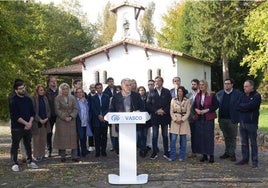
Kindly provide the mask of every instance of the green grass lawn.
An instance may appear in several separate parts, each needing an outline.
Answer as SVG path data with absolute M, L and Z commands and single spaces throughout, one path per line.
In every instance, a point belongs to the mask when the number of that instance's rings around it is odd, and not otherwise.
M 262 130 L 268 131 L 268 101 L 263 101 L 260 108 L 259 126 L 259 129 Z

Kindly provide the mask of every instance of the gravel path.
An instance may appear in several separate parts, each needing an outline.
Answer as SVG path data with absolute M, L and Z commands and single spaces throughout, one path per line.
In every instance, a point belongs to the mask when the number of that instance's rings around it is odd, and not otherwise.
M 149 160 L 150 151 L 145 159 L 138 156 L 137 168 L 139 174 L 149 174 L 148 183 L 141 185 L 110 185 L 108 182 L 108 174 L 119 174 L 119 159 L 115 153 L 108 151 L 108 157 L 95 158 L 95 153 L 90 153 L 86 158 L 82 158 L 79 163 L 73 163 L 68 157 L 66 163 L 62 164 L 56 152 L 53 153 L 53 157 L 46 161 L 38 162 L 40 169 L 28 169 L 25 163 L 20 164 L 21 172 L 12 172 L 9 154 L 10 146 L 10 131 L 8 126 L 0 125 L 0 187 L 73 187 L 77 187 L 81 188 L 86 187 L 167 187 L 171 188 L 174 187 L 214 187 L 268 187 L 268 152 L 263 148 L 259 148 L 259 168 L 253 169 L 251 165 L 237 166 L 232 162 L 228 160 L 222 160 L 218 158 L 224 152 L 224 147 L 221 135 L 215 137 L 216 142 L 215 147 L 215 163 L 212 164 L 199 162 L 200 155 L 196 158 L 188 158 L 183 162 L 176 161 L 170 162 L 163 158 L 162 143 L 161 138 L 159 141 L 160 151 L 157 159 L 153 160 Z M 241 160 L 241 153 L 239 141 L 238 140 L 237 153 L 237 158 Z M 190 147 L 188 140 L 188 152 Z M 110 149 L 110 142 L 108 145 Z

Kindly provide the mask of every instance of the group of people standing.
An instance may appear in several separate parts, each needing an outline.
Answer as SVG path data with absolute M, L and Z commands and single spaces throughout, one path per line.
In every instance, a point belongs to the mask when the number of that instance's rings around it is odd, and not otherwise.
M 235 153 L 238 122 L 240 131 L 243 159 L 235 164 L 240 165 L 249 164 L 249 139 L 251 146 L 251 156 L 253 168 L 258 166 L 258 159 L 257 134 L 259 110 L 262 96 L 254 89 L 254 83 L 251 79 L 244 82 L 244 93 L 233 88 L 234 82 L 231 78 L 224 81 L 224 89 L 216 93 L 209 91 L 208 82 L 204 80 L 192 79 L 191 84 L 191 90 L 187 91 L 181 84 L 180 77 L 173 77 L 174 88 L 170 89 L 163 87 L 164 79 L 160 76 L 148 81 L 148 92 L 143 85 L 138 88 L 135 80 L 126 78 L 122 80 L 120 86 L 115 86 L 113 78 L 106 79 L 108 86 L 104 89 L 102 83 L 90 84 L 90 93 L 86 94 L 82 88 L 82 80 L 74 80 L 73 89 L 66 83 L 62 83 L 57 89 L 57 79 L 53 76 L 49 76 L 47 89 L 41 84 L 36 86 L 34 97 L 29 97 L 26 92 L 24 80 L 16 79 L 13 86 L 14 90 L 9 97 L 12 142 L 11 151 L 11 158 L 14 163 L 12 167 L 12 171 L 19 171 L 18 160 L 18 154 L 19 144 L 22 139 L 26 150 L 28 168 L 39 168 L 33 161 L 40 161 L 52 156 L 52 150 L 57 149 L 62 163 L 66 162 L 66 149 L 71 149 L 71 158 L 73 162 L 78 162 L 80 157 L 86 157 L 89 153 L 87 142 L 91 150 L 95 145 L 95 157 L 107 157 L 107 135 L 109 130 L 112 147 L 111 150 L 119 154 L 119 143 L 118 132 L 120 128 L 117 124 L 110 125 L 103 117 L 109 112 L 122 112 L 147 111 L 152 118 L 145 124 L 137 124 L 137 146 L 140 150 L 139 155 L 145 157 L 152 146 L 152 152 L 150 159 L 155 160 L 158 156 L 159 151 L 158 144 L 158 138 L 160 127 L 163 141 L 163 157 L 170 161 L 176 160 L 178 147 L 178 161 L 186 160 L 187 135 L 191 135 L 191 153 L 188 157 L 194 157 L 198 154 L 202 154 L 200 161 L 214 163 L 214 136 L 215 118 L 217 118 L 216 110 L 219 108 L 218 119 L 225 141 L 225 152 L 220 158 L 236 161 Z M 176 145 L 179 137 L 179 147 Z M 55 123 L 55 131 L 52 130 Z M 54 138 L 51 136 L 55 132 Z
M 254 168 L 258 167 L 258 154 L 257 135 L 259 112 L 261 101 L 261 96 L 255 89 L 253 80 L 246 80 L 243 85 L 244 93 L 234 88 L 234 80 L 230 78 L 224 80 L 224 88 L 217 93 L 209 92 L 207 82 L 203 81 L 199 81 L 199 91 L 195 96 L 194 102 L 192 108 L 194 112 L 193 121 L 191 120 L 194 134 L 192 140 L 192 149 L 193 153 L 198 153 L 203 154 L 200 160 L 201 162 L 208 161 L 213 164 L 214 160 L 214 118 L 218 118 L 219 126 L 223 134 L 225 145 L 225 151 L 220 157 L 220 159 L 229 159 L 234 162 L 236 161 L 236 141 L 238 129 L 238 125 L 239 123 L 239 128 L 241 140 L 242 159 L 238 162 L 234 164 L 239 165 L 244 165 L 249 163 L 250 155 L 250 151 L 249 147 L 251 146 L 251 153 L 252 167 Z M 192 82 L 192 86 L 197 84 L 192 81 Z M 218 108 L 218 115 L 217 117 L 216 111 Z

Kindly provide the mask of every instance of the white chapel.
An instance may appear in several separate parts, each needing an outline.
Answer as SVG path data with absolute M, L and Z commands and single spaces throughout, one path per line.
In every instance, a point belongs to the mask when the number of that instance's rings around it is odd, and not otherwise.
M 207 80 L 210 85 L 211 81 L 211 65 L 210 63 L 177 51 L 172 50 L 141 42 L 141 36 L 138 27 L 138 16 L 146 9 L 142 6 L 134 3 L 123 2 L 110 10 L 117 15 L 116 25 L 116 31 L 113 37 L 113 42 L 73 58 L 72 62 L 81 64 L 82 68 L 82 78 L 85 91 L 88 91 L 89 85 L 93 83 L 102 82 L 105 86 L 107 77 L 113 77 L 116 85 L 120 85 L 121 80 L 124 78 L 136 79 L 138 86 L 147 86 L 147 81 L 161 75 L 164 79 L 164 87 L 170 89 L 173 87 L 172 78 L 176 76 L 180 76 L 182 81 L 182 85 L 189 89 L 191 80 L 194 78 Z

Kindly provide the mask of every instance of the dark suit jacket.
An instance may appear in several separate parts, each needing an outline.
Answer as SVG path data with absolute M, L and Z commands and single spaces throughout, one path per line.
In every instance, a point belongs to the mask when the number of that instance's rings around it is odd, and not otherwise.
M 124 99 L 122 94 L 121 92 L 116 94 L 115 94 L 112 99 L 109 112 L 125 112 L 124 107 Z M 145 106 L 142 100 L 140 95 L 139 94 L 135 92 L 131 92 L 131 112 L 133 111 L 137 111 L 137 110 L 141 111 L 145 111 Z
M 98 94 L 94 95 L 91 99 L 91 103 L 92 121 L 92 126 L 95 127 L 106 126 L 109 124 L 105 121 L 106 122 L 100 122 L 98 118 L 99 115 L 103 115 L 104 116 L 108 113 L 109 109 L 110 99 L 108 95 L 104 93 L 102 93 L 101 101 L 102 105 L 100 105 L 100 102 Z
M 170 114 L 170 106 L 171 100 L 172 98 L 169 90 L 165 88 L 162 88 L 161 94 L 160 97 L 156 89 L 152 90 L 149 94 L 147 98 L 146 106 L 149 111 L 149 112 L 151 115 L 151 117 L 152 125 L 157 124 L 170 124 L 171 119 Z M 156 114 L 156 111 L 161 108 L 164 110 L 165 114 L 162 116 Z
M 34 107 L 35 115 L 34 120 L 32 126 L 32 134 L 38 134 L 38 128 L 40 124 L 39 123 L 41 122 L 39 122 L 41 118 L 40 119 L 39 112 L 39 98 L 37 96 L 33 96 L 35 97 L 32 97 L 33 107 Z M 51 116 L 51 111 L 50 109 L 48 100 L 46 96 L 44 96 L 43 99 L 45 104 L 46 116 L 49 120 Z M 50 133 L 51 131 L 50 123 L 51 122 L 47 121 L 46 126 L 47 133 Z
M 113 87 L 113 94 L 111 91 L 108 85 L 103 92 L 103 93 L 107 94 L 110 98 L 114 96 L 113 95 L 116 93 L 116 86 Z

